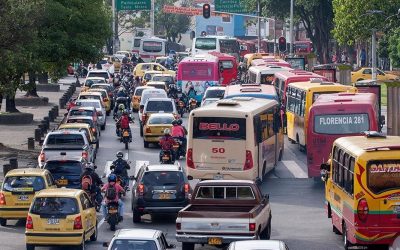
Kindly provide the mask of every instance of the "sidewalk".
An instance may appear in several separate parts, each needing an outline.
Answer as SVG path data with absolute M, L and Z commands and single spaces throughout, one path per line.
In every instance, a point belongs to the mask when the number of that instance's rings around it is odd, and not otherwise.
M 34 115 L 32 124 L 26 125 L 0 125 L 0 178 L 3 178 L 2 166 L 8 162 L 10 157 L 17 157 L 19 168 L 29 166 L 36 167 L 38 154 L 41 148 L 37 142 L 35 142 L 35 149 L 32 151 L 28 151 L 27 138 L 34 137 L 34 131 L 40 123 L 43 118 L 47 116 L 49 111 L 53 106 L 58 105 L 59 100 L 71 84 L 75 83 L 76 79 L 72 76 L 68 76 L 59 80 L 60 92 L 38 92 L 38 96 L 50 98 L 47 106 L 17 106 L 17 109 L 22 112 L 30 113 Z M 59 116 L 55 121 L 50 123 L 50 128 L 55 128 L 61 120 L 66 112 L 66 109 L 59 109 Z M 19 91 L 16 95 L 16 97 L 21 97 L 27 92 L 23 91 Z M 76 89 L 79 91 L 80 87 Z

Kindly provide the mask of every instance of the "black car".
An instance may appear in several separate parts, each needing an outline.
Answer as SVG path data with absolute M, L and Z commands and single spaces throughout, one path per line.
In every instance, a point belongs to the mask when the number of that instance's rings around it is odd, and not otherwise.
M 133 184 L 132 191 L 132 200 L 133 222 L 137 223 L 141 221 L 141 216 L 145 214 L 170 213 L 176 213 L 183 208 L 188 205 L 192 190 L 189 184 L 188 180 L 181 167 L 177 165 L 167 164 L 159 165 L 142 166 Z
M 47 160 L 43 168 L 48 170 L 52 175 L 57 187 L 63 187 L 81 189 L 80 177 L 84 170 L 86 165 L 86 161 L 81 157 L 73 157 L 65 159 L 61 156 L 56 158 L 51 158 Z

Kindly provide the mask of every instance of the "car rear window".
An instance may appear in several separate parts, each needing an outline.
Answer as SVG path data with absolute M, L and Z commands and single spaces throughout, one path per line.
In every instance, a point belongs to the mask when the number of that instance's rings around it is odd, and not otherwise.
M 137 88 L 135 91 L 134 96 L 141 96 L 143 92 L 143 90 L 146 88 Z
M 195 117 L 193 121 L 193 139 L 213 139 L 236 140 L 246 140 L 246 119 L 244 118 L 213 117 Z
M 225 91 L 226 90 L 209 90 L 211 91 L 206 91 L 205 98 L 223 98 Z
M 76 104 L 76 106 L 87 107 L 94 107 L 98 109 L 99 107 L 100 109 L 100 103 L 96 101 L 87 101 L 83 102 L 77 101 Z
M 108 79 L 109 77 L 107 73 L 105 72 L 89 72 L 88 77 L 104 77 L 102 78 Z
M 165 89 L 165 85 L 163 84 L 147 84 L 147 86 L 149 86 L 159 89 Z
M 142 181 L 145 186 L 168 186 L 181 184 L 184 180 L 183 173 L 178 171 L 151 171 L 145 173 L 142 179 Z
M 5 191 L 13 192 L 24 191 L 28 192 L 31 191 L 36 191 L 34 192 L 41 190 L 45 188 L 45 182 L 42 176 L 8 176 L 4 181 L 3 188 L 1 188 Z
M 78 99 L 84 99 L 82 100 L 90 99 L 101 100 L 101 96 L 99 95 L 82 95 L 78 97 L 80 98 Z
M 79 211 L 79 207 L 76 199 L 67 197 L 36 197 L 33 202 L 29 213 L 45 216 L 61 216 L 77 214 Z
M 155 81 L 160 81 L 165 82 L 171 84 L 169 83 L 173 83 L 173 78 L 169 76 L 153 76 L 152 80 Z
M 226 186 L 227 187 L 219 186 L 204 186 L 199 188 L 196 195 L 196 199 L 242 199 L 251 200 L 255 199 L 254 194 L 252 191 L 251 187 L 247 186 L 232 187 Z
M 89 119 L 71 119 L 71 118 L 67 120 L 67 123 L 83 123 L 87 124 L 91 127 L 93 127 L 93 121 Z
M 152 124 L 172 124 L 172 122 L 174 119 L 174 117 L 166 117 L 154 116 L 150 116 L 149 122 L 147 123 Z
M 398 190 L 400 187 L 400 160 L 377 160 L 373 161 L 369 161 L 367 165 L 368 174 L 367 172 L 368 187 L 373 193 L 378 194 L 391 190 Z
M 163 111 L 167 113 L 173 112 L 173 106 L 171 101 L 148 101 L 147 103 L 146 112 L 156 112 Z
M 54 175 L 62 174 L 65 175 L 79 175 L 83 172 L 82 166 L 80 162 L 70 161 L 49 161 L 45 164 L 44 168 L 48 170 Z
M 85 143 L 83 136 L 80 134 L 50 134 L 46 142 L 46 145 L 84 145 Z
M 70 116 L 93 116 L 93 110 L 71 110 L 70 112 Z
M 113 250 L 156 250 L 158 249 L 155 242 L 151 240 L 142 240 L 118 239 L 113 242 L 113 243 L 110 249 Z

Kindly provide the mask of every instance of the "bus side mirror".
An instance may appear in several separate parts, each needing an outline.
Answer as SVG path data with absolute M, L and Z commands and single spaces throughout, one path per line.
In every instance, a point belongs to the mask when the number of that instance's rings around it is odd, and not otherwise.
M 327 181 L 329 176 L 330 166 L 328 163 L 323 163 L 320 168 L 321 180 L 325 182 Z

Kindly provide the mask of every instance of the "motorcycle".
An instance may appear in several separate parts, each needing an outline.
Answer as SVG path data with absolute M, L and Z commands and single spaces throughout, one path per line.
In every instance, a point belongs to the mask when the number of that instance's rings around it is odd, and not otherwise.
M 123 129 L 120 133 L 121 136 L 122 134 L 120 141 L 121 142 L 125 144 L 125 149 L 128 149 L 129 148 L 130 138 L 130 134 L 128 129 Z
M 193 98 L 191 98 L 189 102 L 189 111 L 191 111 L 197 108 L 197 100 Z
M 106 206 L 107 211 L 107 215 L 105 219 L 110 226 L 111 231 L 115 231 L 115 228 L 116 226 L 121 220 L 119 216 L 118 206 L 118 202 L 109 202 Z
M 186 154 L 185 150 L 182 146 L 182 141 L 178 138 L 174 138 L 175 142 L 173 145 L 173 150 L 175 157 L 175 159 L 179 160 L 181 158 L 179 157 L 184 157 Z
M 160 163 L 163 164 L 174 164 L 174 161 L 172 155 L 172 151 L 170 150 L 161 150 L 160 155 Z

